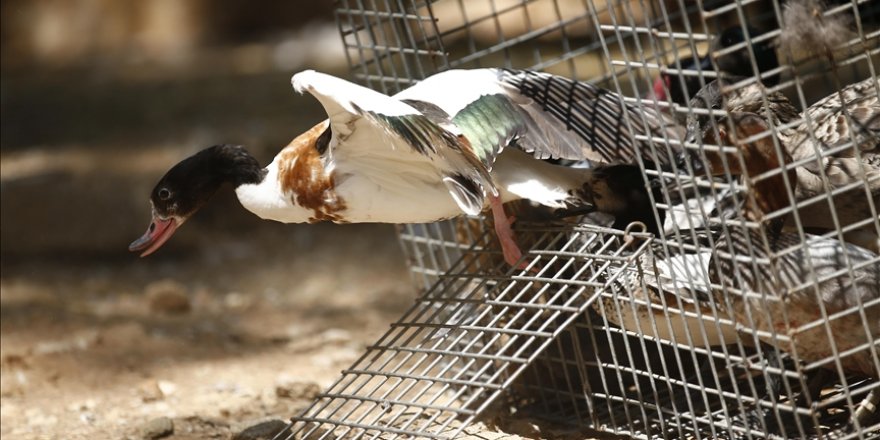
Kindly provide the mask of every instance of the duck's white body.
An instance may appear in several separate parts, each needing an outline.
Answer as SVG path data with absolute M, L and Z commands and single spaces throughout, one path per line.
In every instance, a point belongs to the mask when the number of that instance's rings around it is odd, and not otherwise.
M 324 168 L 334 175 L 334 196 L 345 201 L 344 208 L 334 213 L 333 218 L 323 218 L 312 209 L 299 205 L 295 194 L 282 187 L 279 170 L 296 165 L 282 162 L 287 159 L 281 154 L 268 165 L 266 178 L 261 183 L 241 185 L 236 190 L 236 194 L 245 208 L 262 218 L 287 223 L 297 223 L 327 220 L 343 223 L 427 223 L 462 215 L 463 211 L 451 196 L 432 163 L 421 156 L 409 152 L 398 139 L 382 139 L 388 143 L 388 154 L 341 154 L 333 156 Z M 520 150 L 511 150 L 500 155 L 491 173 L 502 202 L 525 198 L 551 207 L 564 208 L 566 199 L 573 197 L 569 190 L 583 184 L 585 170 L 553 165 L 533 158 Z M 353 133 L 348 142 L 372 142 L 364 136 L 369 131 L 364 130 Z
M 394 139 L 381 139 L 388 144 L 388 151 L 396 154 L 355 155 L 343 154 L 336 155 L 329 159 L 324 167 L 315 171 L 316 176 L 328 169 L 334 176 L 334 194 L 346 202 L 343 208 L 335 214 L 339 217 L 327 219 L 338 222 L 357 223 L 371 222 L 382 223 L 405 223 L 430 222 L 461 215 L 461 211 L 440 181 L 435 168 L 427 160 L 393 144 L 401 141 Z M 298 223 L 324 220 L 312 209 L 297 204 L 297 195 L 282 187 L 279 170 L 293 167 L 298 158 L 279 155 L 267 167 L 268 173 L 265 180 L 258 184 L 238 186 L 236 193 L 243 206 L 261 218 L 287 223 Z M 369 142 L 358 138 L 365 138 L 366 131 L 356 131 L 349 142 Z M 290 159 L 295 163 L 284 163 Z

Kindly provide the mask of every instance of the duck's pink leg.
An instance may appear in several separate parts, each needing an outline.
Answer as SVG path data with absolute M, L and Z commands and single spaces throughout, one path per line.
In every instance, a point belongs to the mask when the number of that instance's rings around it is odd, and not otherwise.
M 504 210 L 500 197 L 489 195 L 490 203 L 497 237 L 501 245 L 504 258 L 508 264 L 518 269 L 525 270 L 528 265 L 524 262 L 518 264 L 522 256 L 522 252 L 516 242 L 514 236 L 511 226 L 511 218 L 508 218 Z

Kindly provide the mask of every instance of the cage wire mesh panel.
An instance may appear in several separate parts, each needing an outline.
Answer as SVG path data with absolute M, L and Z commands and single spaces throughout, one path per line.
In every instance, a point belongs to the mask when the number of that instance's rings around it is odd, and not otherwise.
M 533 232 L 538 247 L 551 247 L 559 251 L 540 259 L 556 270 L 539 274 L 500 277 L 482 267 L 484 255 L 476 251 L 466 252 L 404 316 L 321 396 L 311 409 L 295 419 L 293 436 L 316 437 L 383 437 L 404 436 L 453 438 L 493 403 L 505 404 L 495 400 L 535 361 L 535 357 L 558 336 L 559 332 L 584 313 L 591 303 L 632 265 L 633 257 L 645 251 L 650 239 L 629 250 L 623 233 L 586 226 L 567 230 L 565 234 L 544 227 Z
M 875 1 L 645 1 L 523 0 L 338 1 L 337 22 L 354 76 L 367 86 L 391 95 L 424 78 L 445 70 L 491 67 L 538 70 L 604 87 L 637 113 L 622 114 L 619 123 L 631 128 L 647 124 L 646 115 L 661 111 L 678 136 L 631 135 L 639 147 L 630 164 L 642 178 L 635 186 L 650 201 L 651 213 L 626 226 L 601 213 L 563 220 L 525 202 L 508 207 L 518 216 L 517 237 L 530 270 L 514 270 L 504 263 L 488 219 L 464 217 L 433 224 L 399 226 L 400 238 L 416 282 L 424 289 L 413 307 L 309 408 L 293 419 L 289 438 L 383 437 L 453 438 L 482 417 L 535 419 L 568 434 L 588 427 L 643 438 L 880 438 L 880 354 L 880 197 L 880 114 L 878 74 L 880 5 Z M 565 101 L 551 83 L 529 95 L 576 131 L 578 103 Z M 615 186 L 608 166 L 595 162 L 572 164 L 594 170 L 591 191 Z

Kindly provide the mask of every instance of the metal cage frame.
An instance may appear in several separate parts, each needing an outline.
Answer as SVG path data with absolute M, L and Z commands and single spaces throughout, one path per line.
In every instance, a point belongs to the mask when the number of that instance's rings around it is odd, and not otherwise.
M 608 228 L 607 218 L 597 214 L 571 222 L 523 221 L 516 228 L 531 270 L 512 270 L 502 260 L 485 218 L 462 217 L 436 224 L 399 225 L 399 235 L 415 281 L 422 291 L 411 308 L 277 438 L 453 438 L 469 434 L 468 427 L 479 420 L 535 419 L 566 435 L 597 430 L 643 438 L 880 438 L 880 422 L 867 426 L 848 426 L 848 417 L 871 391 L 880 393 L 880 380 L 844 370 L 840 358 L 867 353 L 880 376 L 880 339 L 869 329 L 873 318 L 880 320 L 880 297 L 857 300 L 843 310 L 828 310 L 819 299 L 817 319 L 807 322 L 784 321 L 784 327 L 760 330 L 760 322 L 777 319 L 771 311 L 786 310 L 792 295 L 820 295 L 822 285 L 880 267 L 878 255 L 858 262 L 845 258 L 840 268 L 828 273 L 812 266 L 809 250 L 863 226 L 880 232 L 877 207 L 866 194 L 870 216 L 844 226 L 831 209 L 835 229 L 817 235 L 803 229 L 799 210 L 822 202 L 834 206 L 835 196 L 867 190 L 867 182 L 856 182 L 772 212 L 768 219 L 793 217 L 798 230 L 793 245 L 772 247 L 767 232 L 742 215 L 720 219 L 698 206 L 676 204 L 671 198 L 683 185 L 680 173 L 656 172 L 646 165 L 649 157 L 636 158 L 645 177 L 663 176 L 662 197 L 652 200 L 666 215 L 720 225 L 720 234 L 709 238 L 711 255 L 730 253 L 725 269 L 736 274 L 728 285 L 695 273 L 671 278 L 660 269 L 683 247 L 702 249 L 693 229 L 676 226 L 654 237 L 633 224 L 624 231 Z M 657 72 L 709 84 L 718 74 L 713 67 L 689 67 L 687 56 L 705 52 L 720 27 L 760 23 L 761 35 L 747 35 L 742 43 L 713 51 L 716 57 L 747 48 L 753 76 L 732 86 L 743 89 L 758 79 L 779 76 L 779 84 L 765 89 L 761 99 L 776 91 L 790 95 L 803 110 L 823 96 L 820 85 L 833 92 L 862 77 L 876 78 L 880 44 L 877 7 L 864 0 L 845 1 L 831 7 L 809 0 L 788 0 L 816 6 L 821 21 L 849 14 L 854 31 L 827 54 L 803 55 L 780 49 L 780 67 L 759 72 L 753 45 L 780 39 L 794 23 L 784 23 L 787 5 L 778 0 L 697 1 L 603 0 L 339 0 L 336 19 L 352 72 L 361 83 L 390 95 L 432 74 L 455 68 L 504 67 L 545 71 L 603 86 L 619 94 L 621 101 L 642 108 L 659 108 L 681 117 L 720 113 L 648 97 Z M 782 176 L 809 161 L 801 160 L 743 182 L 726 165 L 724 180 L 703 179 L 700 187 L 718 203 L 730 192 L 734 204 L 750 203 L 754 182 Z M 770 295 L 753 274 L 775 269 L 792 255 L 807 255 L 805 281 L 786 285 L 784 295 Z M 868 342 L 838 350 L 829 324 L 848 318 L 860 320 Z M 832 356 L 804 359 L 795 348 L 797 337 L 817 330 L 826 332 Z M 699 288 L 722 290 L 725 301 L 745 303 L 745 318 L 736 319 L 720 310 L 731 305 L 684 295 Z M 663 156 L 682 141 L 643 136 L 653 157 Z M 797 122 L 769 127 L 777 155 L 783 149 L 777 135 L 786 129 L 812 123 L 806 112 Z M 688 147 L 702 155 L 724 152 L 724 146 L 701 142 Z M 786 195 L 795 200 L 795 183 L 784 177 Z M 822 160 L 840 149 L 815 152 Z M 720 346 L 709 343 L 715 334 L 722 335 Z M 712 125 L 716 139 L 725 127 Z M 643 124 L 625 116 L 625 125 Z

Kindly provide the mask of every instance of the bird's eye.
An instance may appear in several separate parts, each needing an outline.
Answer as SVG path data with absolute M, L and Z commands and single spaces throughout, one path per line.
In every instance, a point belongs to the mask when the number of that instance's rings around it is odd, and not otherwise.
M 168 200 L 171 196 L 171 191 L 166 188 L 161 188 L 158 192 L 158 197 L 162 200 Z

